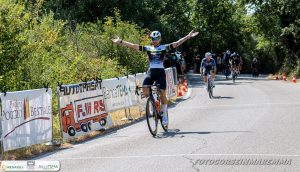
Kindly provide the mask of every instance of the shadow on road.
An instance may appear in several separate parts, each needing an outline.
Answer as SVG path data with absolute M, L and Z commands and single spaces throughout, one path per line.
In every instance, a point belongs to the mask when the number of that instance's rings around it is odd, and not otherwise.
M 234 97 L 226 96 L 214 96 L 214 99 L 234 99 Z
M 216 85 L 216 86 L 221 85 L 246 85 L 254 83 L 252 82 L 242 81 L 236 80 L 235 84 L 234 82 L 233 84 L 232 81 L 228 82 L 223 82 L 219 80 L 220 81 L 215 81 Z
M 192 131 L 188 132 L 180 131 L 180 129 L 169 129 L 168 132 L 163 132 L 165 133 L 159 134 L 155 137 L 159 139 L 164 138 L 171 138 L 176 137 L 183 138 L 187 136 L 188 135 L 193 135 L 197 134 L 201 135 L 210 134 L 219 134 L 236 133 L 249 133 L 252 131 Z

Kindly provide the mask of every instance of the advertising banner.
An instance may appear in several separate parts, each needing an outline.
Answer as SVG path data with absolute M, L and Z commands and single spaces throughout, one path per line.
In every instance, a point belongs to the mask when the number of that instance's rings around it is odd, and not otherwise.
M 172 68 L 168 68 L 166 70 L 165 68 L 166 75 L 167 88 L 166 90 L 168 99 L 169 98 L 170 98 L 176 95 L 176 93 L 174 81 L 173 69 Z
M 63 85 L 57 88 L 59 95 L 59 101 L 61 124 L 61 128 L 62 134 L 65 139 L 76 136 L 79 136 L 87 133 L 91 131 L 99 130 L 108 128 L 113 125 L 110 117 L 107 113 L 106 107 L 104 102 L 104 98 L 101 85 L 101 82 L 91 81 L 89 82 L 71 85 Z
M 105 100 L 106 110 L 108 112 L 109 112 L 130 107 L 133 106 L 132 97 L 132 95 L 130 91 L 129 83 L 127 77 L 123 77 L 121 78 L 115 78 L 111 79 L 103 80 L 102 85 L 103 95 Z
M 145 111 L 146 105 L 147 100 L 145 96 L 143 95 L 142 88 L 138 90 L 137 89 L 138 95 L 138 104 L 140 108 L 141 111 Z M 143 82 L 147 75 L 146 73 L 139 73 L 135 75 L 136 79 L 136 83 L 138 87 L 142 87 Z
M 50 88 L 48 89 L 42 88 L 44 89 L 28 90 L 26 91 L 10 92 L 0 95 L 1 105 L 1 114 L 2 134 L 4 151 L 30 146 L 35 144 L 39 144 L 48 142 L 52 140 L 52 92 Z
M 171 68 L 173 69 L 173 75 L 174 81 L 174 85 L 177 85 L 178 83 L 177 73 L 177 69 L 175 67 Z

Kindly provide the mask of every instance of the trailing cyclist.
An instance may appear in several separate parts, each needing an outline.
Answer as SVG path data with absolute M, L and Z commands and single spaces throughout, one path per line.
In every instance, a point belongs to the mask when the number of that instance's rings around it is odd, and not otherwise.
M 207 83 L 208 79 L 207 78 L 209 72 L 212 77 L 212 83 L 213 87 L 215 85 L 214 82 L 216 71 L 217 71 L 216 64 L 215 60 L 212 58 L 212 54 L 209 52 L 208 51 L 205 55 L 205 58 L 202 60 L 200 68 L 200 74 L 203 76 L 205 84 L 205 88 L 207 91 Z
M 146 77 L 143 83 L 143 85 L 151 85 L 155 82 L 160 85 L 162 104 L 162 113 L 163 111 L 162 120 L 164 126 L 168 123 L 167 114 L 167 107 L 166 84 L 166 76 L 163 63 L 166 57 L 166 52 L 174 49 L 189 39 L 194 37 L 199 33 L 197 32 L 191 31 L 189 34 L 175 42 L 168 44 L 164 44 L 162 45 L 160 44 L 161 40 L 161 33 L 158 31 L 154 31 L 150 33 L 151 42 L 152 40 L 151 45 L 146 46 L 142 46 L 138 44 L 134 44 L 132 43 L 119 38 L 120 37 L 113 38 L 112 41 L 114 43 L 120 44 L 127 47 L 140 51 L 146 52 L 148 56 L 149 60 L 150 63 L 148 72 Z M 143 93 L 147 98 L 149 95 L 149 88 L 145 87 L 143 87 Z
M 230 61 L 231 54 L 230 50 L 227 50 L 224 54 L 223 59 L 224 73 L 225 77 L 226 75 L 226 80 L 230 74 L 230 65 L 229 61 Z
M 235 52 L 230 56 L 231 71 L 232 77 L 234 74 L 238 74 L 239 73 L 240 65 L 240 59 L 239 55 Z
M 252 76 L 254 77 L 258 77 L 259 74 L 258 69 L 258 62 L 257 58 L 253 58 L 251 66 L 252 68 Z

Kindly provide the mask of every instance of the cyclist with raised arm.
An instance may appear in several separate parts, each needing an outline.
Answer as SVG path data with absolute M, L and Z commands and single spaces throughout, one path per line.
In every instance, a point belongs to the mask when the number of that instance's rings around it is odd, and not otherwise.
M 203 58 L 200 66 L 200 74 L 203 76 L 205 84 L 205 89 L 207 89 L 207 84 L 208 80 L 207 78 L 209 72 L 212 77 L 212 84 L 214 87 L 214 82 L 216 71 L 217 71 L 216 64 L 215 60 L 212 58 L 212 54 L 209 52 L 208 52 L 205 54 L 205 58 Z
M 154 31 L 150 33 L 151 42 L 152 40 L 151 45 L 147 46 L 140 46 L 142 45 L 132 43 L 119 38 L 119 37 L 111 39 L 113 43 L 121 44 L 121 45 L 140 51 L 146 52 L 148 56 L 150 65 L 149 64 L 149 69 L 146 77 L 143 83 L 143 85 L 151 85 L 155 82 L 160 85 L 162 104 L 162 110 L 163 114 L 162 117 L 162 121 L 163 125 L 167 125 L 168 121 L 167 116 L 167 107 L 166 84 L 166 76 L 163 63 L 165 59 L 166 55 L 166 52 L 176 48 L 177 47 L 189 39 L 194 37 L 199 33 L 197 32 L 191 31 L 189 34 L 175 42 L 168 44 L 164 44 L 162 45 L 160 44 L 161 40 L 161 33 L 158 31 Z M 147 98 L 149 95 L 149 88 L 145 87 L 143 87 L 143 93 Z

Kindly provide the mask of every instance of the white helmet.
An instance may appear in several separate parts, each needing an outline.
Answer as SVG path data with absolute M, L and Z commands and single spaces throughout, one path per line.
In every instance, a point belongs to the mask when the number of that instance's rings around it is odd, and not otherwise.
M 158 31 L 153 31 L 152 33 L 151 31 L 150 37 L 152 38 L 156 38 L 161 37 L 161 33 Z
M 206 59 L 208 56 L 212 56 L 213 55 L 209 52 L 208 51 L 205 55 Z

